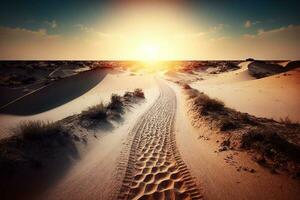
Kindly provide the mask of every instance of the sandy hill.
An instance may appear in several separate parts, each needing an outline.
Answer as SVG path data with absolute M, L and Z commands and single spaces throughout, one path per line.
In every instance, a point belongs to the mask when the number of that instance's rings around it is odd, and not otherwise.
M 194 82 L 192 87 L 204 92 L 211 97 L 221 99 L 227 106 L 239 110 L 237 111 L 246 112 L 257 116 L 264 117 L 273 118 L 278 120 L 287 117 L 294 121 L 300 121 L 300 108 L 299 104 L 300 100 L 300 69 L 298 68 L 275 75 L 260 79 L 256 79 L 249 75 L 247 67 L 251 62 L 240 63 L 241 69 L 232 72 L 221 74 L 207 80 Z

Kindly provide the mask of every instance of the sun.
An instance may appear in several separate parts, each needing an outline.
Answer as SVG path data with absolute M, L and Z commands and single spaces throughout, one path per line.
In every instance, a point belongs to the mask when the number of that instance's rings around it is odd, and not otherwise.
M 161 51 L 160 47 L 157 43 L 149 42 L 145 42 L 140 45 L 138 49 L 138 56 L 139 60 L 144 61 L 150 62 L 159 60 L 160 55 Z

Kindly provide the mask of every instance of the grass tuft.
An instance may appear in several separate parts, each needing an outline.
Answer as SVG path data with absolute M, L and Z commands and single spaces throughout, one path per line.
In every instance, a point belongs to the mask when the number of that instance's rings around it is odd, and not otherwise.
M 14 130 L 16 134 L 21 136 L 23 139 L 28 140 L 40 140 L 48 138 L 54 136 L 56 133 L 65 132 L 65 131 L 62 125 L 58 123 L 54 123 L 39 121 L 25 121 L 27 122 L 23 122 Z
M 145 98 L 144 91 L 143 93 L 142 89 L 138 88 L 136 89 L 135 89 L 133 93 L 134 97 L 144 98 L 143 99 Z
M 107 107 L 110 110 L 115 111 L 120 113 L 124 112 L 123 111 L 124 104 L 121 96 L 116 94 L 113 94 L 112 93 L 110 102 Z
M 224 109 L 224 103 L 216 99 L 212 99 L 207 96 L 207 95 L 203 93 L 199 93 L 197 97 L 195 98 L 194 103 L 201 108 L 203 114 L 204 112 L 205 114 L 209 112 L 220 111 Z
M 82 112 L 82 115 L 86 117 L 91 119 L 102 120 L 107 118 L 107 107 L 102 103 L 104 102 L 102 102 L 98 104 L 90 107 L 86 110 Z

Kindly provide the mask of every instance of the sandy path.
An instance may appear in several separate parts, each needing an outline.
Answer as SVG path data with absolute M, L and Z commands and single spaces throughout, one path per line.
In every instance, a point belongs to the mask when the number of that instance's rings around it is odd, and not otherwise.
M 202 199 L 202 196 L 183 161 L 182 161 L 176 146 L 174 128 L 174 122 L 176 110 L 176 96 L 172 89 L 159 80 L 160 90 L 160 95 L 157 100 L 153 105 L 140 119 L 133 129 L 131 146 L 129 150 L 129 158 L 126 169 L 125 177 L 119 194 L 117 199 Z

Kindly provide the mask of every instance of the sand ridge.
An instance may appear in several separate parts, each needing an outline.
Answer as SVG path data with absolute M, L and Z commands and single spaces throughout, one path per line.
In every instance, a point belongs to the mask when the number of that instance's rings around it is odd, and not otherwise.
M 165 85 L 162 81 L 158 81 L 160 86 L 160 95 L 157 100 L 147 112 L 143 115 L 135 126 L 132 131 L 132 139 L 129 152 L 129 158 L 127 163 L 122 162 L 123 166 L 127 166 L 125 170 L 125 176 L 122 183 L 121 188 L 117 197 L 119 199 L 203 199 L 202 195 L 199 190 L 185 164 L 182 160 L 176 146 L 174 128 L 174 124 L 176 108 L 176 96 L 172 89 Z

